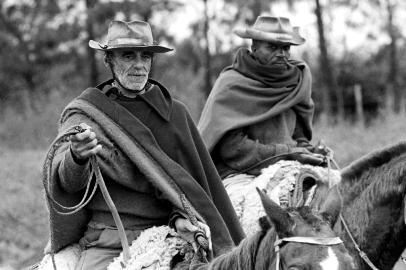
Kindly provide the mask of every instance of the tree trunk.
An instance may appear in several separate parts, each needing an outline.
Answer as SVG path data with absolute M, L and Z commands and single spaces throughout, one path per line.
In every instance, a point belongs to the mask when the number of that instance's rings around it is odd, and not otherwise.
M 356 109 L 356 122 L 364 126 L 365 122 L 363 107 L 363 101 L 362 88 L 360 84 L 355 84 L 353 87 L 355 101 Z
M 324 33 L 324 26 L 322 8 L 319 0 L 315 0 L 316 5 L 315 14 L 317 18 L 317 25 L 319 36 L 319 43 L 320 55 L 319 59 L 320 65 L 321 75 L 323 80 L 326 87 L 323 91 L 323 111 L 328 117 L 332 116 L 332 111 L 330 95 L 331 91 L 336 95 L 337 101 L 337 117 L 339 121 L 343 120 L 344 116 L 344 102 L 342 92 L 338 86 L 335 78 L 330 59 L 328 53 L 326 41 Z
M 387 9 L 388 15 L 388 30 L 391 41 L 389 45 L 389 65 L 388 84 L 390 89 L 392 89 L 393 99 L 393 109 L 395 113 L 399 113 L 402 106 L 401 107 L 403 101 L 402 92 L 399 86 L 398 79 L 398 67 L 397 50 L 397 46 L 396 44 L 397 40 L 397 36 L 395 32 L 395 27 L 393 23 L 395 6 L 390 0 L 386 0 Z
M 87 46 L 88 57 L 89 69 L 89 85 L 92 86 L 96 86 L 98 83 L 98 71 L 96 57 L 95 50 Z M 86 0 L 87 17 L 86 24 L 86 29 L 88 37 L 89 40 L 94 39 L 93 22 L 93 8 L 96 2 L 96 0 Z
M 211 79 L 211 58 L 209 46 L 209 38 L 208 34 L 209 30 L 209 22 L 208 9 L 207 0 L 203 0 L 204 2 L 204 27 L 203 31 L 204 31 L 205 46 L 204 51 L 205 49 L 205 55 L 204 62 L 205 74 L 204 79 L 205 77 L 205 82 L 204 86 L 206 97 L 210 94 L 212 86 Z

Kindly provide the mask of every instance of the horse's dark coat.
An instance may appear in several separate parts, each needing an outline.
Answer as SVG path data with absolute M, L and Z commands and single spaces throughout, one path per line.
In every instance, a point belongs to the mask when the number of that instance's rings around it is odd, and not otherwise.
M 379 269 L 391 269 L 406 246 L 406 229 L 404 221 L 404 201 L 406 189 L 406 141 L 372 153 L 354 162 L 342 170 L 342 180 L 338 187 L 343 199 L 343 208 L 342 213 L 350 228 L 352 234 L 361 248 Z M 355 255 L 357 252 L 343 228 L 340 222 L 336 222 L 335 230 L 346 243 L 346 247 Z M 332 189 L 327 197 L 325 209 L 341 202 L 336 189 Z M 358 269 L 370 269 L 358 256 L 353 256 L 357 259 Z

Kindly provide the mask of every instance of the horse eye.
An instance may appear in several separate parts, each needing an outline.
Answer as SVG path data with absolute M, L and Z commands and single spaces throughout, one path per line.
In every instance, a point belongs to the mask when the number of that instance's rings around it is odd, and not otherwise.
M 297 266 L 291 266 L 287 269 L 290 270 L 301 270 L 301 268 Z

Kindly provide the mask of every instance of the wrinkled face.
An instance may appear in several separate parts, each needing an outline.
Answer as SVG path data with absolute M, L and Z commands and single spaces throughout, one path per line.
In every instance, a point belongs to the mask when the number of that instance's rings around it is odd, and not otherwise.
M 143 89 L 148 80 L 148 76 L 151 69 L 152 59 L 152 53 L 145 51 L 126 49 L 116 50 L 112 51 L 112 55 L 110 59 L 113 71 L 115 76 L 123 86 L 127 89 L 137 91 L 137 92 Z
M 274 65 L 283 67 L 286 66 L 287 61 L 290 57 L 290 44 L 280 44 L 272 43 L 264 41 L 254 40 L 252 46 L 252 52 L 254 56 L 261 64 L 266 65 Z

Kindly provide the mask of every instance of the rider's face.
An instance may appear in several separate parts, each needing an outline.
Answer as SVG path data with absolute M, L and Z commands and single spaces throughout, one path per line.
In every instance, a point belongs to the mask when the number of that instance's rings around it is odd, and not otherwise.
M 254 56 L 261 64 L 268 65 L 277 65 L 286 66 L 287 61 L 290 57 L 290 44 L 282 44 L 272 43 L 264 41 L 260 41 L 256 40 L 252 47 L 252 51 Z
M 139 91 L 143 89 L 148 80 L 148 76 L 151 69 L 152 57 L 152 53 L 145 51 L 126 49 L 120 50 L 114 50 L 112 53 L 112 62 L 113 70 L 114 74 L 121 84 L 127 89 L 132 90 Z

